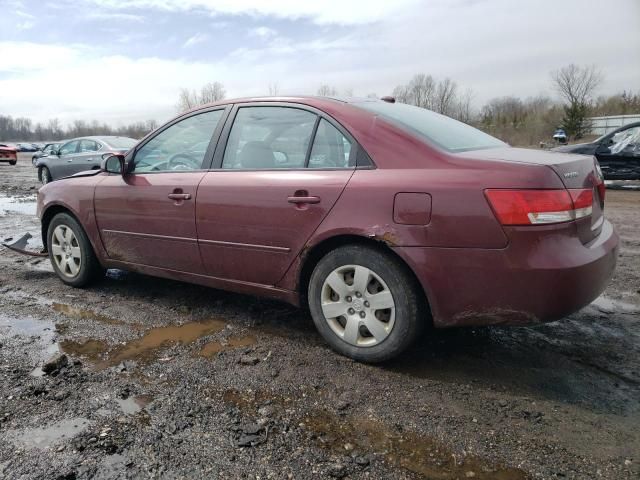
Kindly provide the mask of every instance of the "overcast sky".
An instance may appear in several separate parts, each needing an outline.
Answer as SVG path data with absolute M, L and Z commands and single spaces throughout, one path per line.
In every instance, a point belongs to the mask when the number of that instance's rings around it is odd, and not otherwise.
M 224 83 L 228 97 L 268 94 L 269 83 L 277 83 L 281 93 L 313 93 L 324 83 L 364 96 L 370 93 L 389 94 L 397 84 L 406 83 L 415 72 L 454 79 L 462 89 L 472 88 L 476 107 L 494 96 L 552 94 L 548 72 L 567 64 L 596 64 L 606 76 L 599 93 L 608 94 L 628 89 L 640 92 L 640 0 L 518 0 L 71 0 L 0 0 L 0 114 L 29 117 L 38 122 L 56 116 L 65 123 L 75 119 L 100 119 L 115 125 L 152 118 L 162 121 L 174 115 L 179 87 L 197 88 L 212 80 Z

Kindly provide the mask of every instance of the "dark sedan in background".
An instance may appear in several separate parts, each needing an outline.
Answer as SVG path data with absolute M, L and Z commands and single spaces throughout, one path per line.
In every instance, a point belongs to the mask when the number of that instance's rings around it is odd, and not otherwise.
M 640 121 L 623 126 L 591 142 L 557 147 L 553 151 L 565 153 L 571 153 L 595 156 L 599 163 L 605 179 L 610 180 L 640 180 Z
M 59 148 L 51 150 L 49 154 L 40 158 L 35 162 L 35 166 L 38 170 L 38 178 L 44 184 L 54 180 L 72 175 L 78 172 L 100 168 L 102 157 L 105 153 L 125 153 L 137 143 L 135 139 L 117 136 L 92 136 L 73 139 L 62 144 Z

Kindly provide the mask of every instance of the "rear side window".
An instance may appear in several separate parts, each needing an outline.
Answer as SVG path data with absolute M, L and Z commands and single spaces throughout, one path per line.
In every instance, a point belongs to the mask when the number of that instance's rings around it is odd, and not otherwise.
M 359 107 L 373 112 L 385 119 L 423 138 L 439 147 L 452 153 L 482 149 L 503 147 L 507 144 L 475 128 L 446 116 L 422 108 L 400 103 L 372 102 L 361 102 L 354 104 Z
M 295 108 L 283 107 L 257 106 L 255 107 L 242 107 L 238 109 L 227 143 L 222 164 L 222 169 L 279 169 L 304 168 L 307 154 L 317 116 L 310 112 Z
M 340 131 L 324 119 L 321 119 L 315 136 L 308 166 L 310 168 L 345 168 L 350 166 L 349 160 L 352 148 L 351 143 Z
M 80 147 L 79 151 L 80 153 L 97 151 L 99 148 L 99 146 L 95 141 L 91 140 L 82 140 L 80 143 Z

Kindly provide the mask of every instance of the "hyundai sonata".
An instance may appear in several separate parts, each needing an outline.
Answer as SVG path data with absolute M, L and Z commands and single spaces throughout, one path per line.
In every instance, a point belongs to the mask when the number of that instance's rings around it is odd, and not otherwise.
M 114 155 L 103 160 L 102 168 L 46 185 L 39 192 L 38 203 L 43 239 L 57 275 L 67 284 L 80 288 L 103 274 L 105 268 L 119 268 L 233 291 L 267 296 L 308 307 L 319 332 L 336 351 L 361 361 L 376 362 L 392 358 L 407 348 L 427 325 L 442 327 L 499 324 L 533 324 L 559 319 L 587 305 L 603 291 L 615 267 L 619 237 L 604 216 L 605 185 L 597 164 L 593 157 L 514 148 L 472 127 L 424 109 L 394 102 L 392 98 L 348 101 L 308 96 L 230 100 L 189 110 L 150 134 L 124 155 Z

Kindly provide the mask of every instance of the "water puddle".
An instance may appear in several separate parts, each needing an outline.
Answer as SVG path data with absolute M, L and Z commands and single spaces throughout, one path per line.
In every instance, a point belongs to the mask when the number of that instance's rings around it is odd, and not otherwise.
M 30 340 L 30 344 L 24 345 L 24 353 L 36 364 L 42 362 L 59 351 L 57 343 L 54 340 L 56 333 L 54 323 L 48 320 L 40 320 L 30 317 L 11 317 L 0 313 L 0 343 L 16 340 L 22 342 L 19 337 Z M 31 375 L 38 377 L 44 374 L 39 367 L 31 371 Z
M 153 397 L 149 395 L 140 395 L 133 397 L 129 397 L 125 399 L 117 398 L 116 401 L 120 407 L 124 414 L 134 414 L 139 412 L 146 408 L 146 406 L 152 402 Z
M 595 307 L 599 310 L 604 313 L 613 313 L 617 312 L 622 313 L 640 313 L 640 307 L 636 305 L 618 300 L 612 299 L 603 295 L 599 297 L 591 303 L 591 306 Z
M 14 214 L 36 215 L 36 197 L 25 197 L 21 198 L 0 196 L 0 216 L 4 216 L 10 213 Z
M 51 446 L 60 441 L 70 439 L 84 430 L 89 426 L 89 420 L 81 417 L 70 419 L 65 419 L 48 426 L 28 429 L 11 432 L 7 432 L 9 437 L 13 439 L 14 443 L 21 444 L 25 446 L 43 449 Z
M 71 355 L 82 356 L 95 362 L 98 370 L 129 360 L 133 360 L 141 362 L 147 362 L 153 359 L 162 348 L 177 344 L 185 345 L 190 344 L 202 337 L 216 333 L 224 329 L 227 325 L 223 320 L 213 319 L 202 322 L 191 322 L 176 326 L 155 327 L 149 330 L 140 338 L 128 342 L 118 347 L 112 348 L 106 343 L 100 340 L 90 339 L 80 342 L 70 340 L 61 342 L 60 346 L 63 351 Z
M 251 335 L 247 335 L 245 336 L 240 336 L 230 337 L 224 340 L 209 342 L 199 351 L 199 355 L 207 358 L 211 358 L 223 351 L 237 348 L 246 347 L 256 344 L 256 337 Z
M 66 304 L 54 302 L 52 305 L 53 310 L 75 319 L 91 320 L 110 325 L 125 325 L 124 321 L 99 314 L 89 310 L 79 308 Z
M 381 456 L 390 464 L 430 479 L 444 480 L 466 478 L 485 480 L 519 480 L 528 478 L 526 473 L 519 469 L 493 464 L 479 457 L 471 455 L 458 456 L 450 449 L 434 439 L 411 432 L 399 432 L 379 421 L 364 417 L 340 417 L 330 412 L 320 410 L 308 412 L 298 419 L 310 433 L 320 447 L 342 455 L 349 451 L 357 451 Z M 237 391 L 229 390 L 224 393 L 223 400 L 241 409 L 254 412 L 257 407 L 268 398 L 274 404 L 285 406 L 290 399 L 270 398 L 263 392 L 257 392 L 252 396 L 247 396 Z

